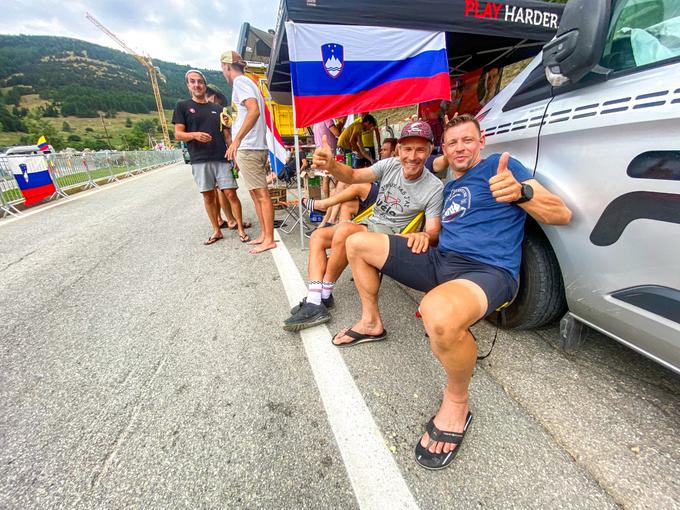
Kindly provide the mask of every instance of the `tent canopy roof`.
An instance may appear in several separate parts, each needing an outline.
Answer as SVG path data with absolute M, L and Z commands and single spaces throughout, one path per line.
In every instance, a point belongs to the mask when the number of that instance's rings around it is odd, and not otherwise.
M 270 91 L 275 92 L 290 92 L 291 88 L 288 47 L 284 23 L 290 21 L 301 23 L 378 26 L 440 31 L 446 31 L 447 49 L 451 76 L 455 76 L 491 64 L 502 66 L 536 55 L 545 43 L 554 37 L 564 5 L 535 0 L 501 0 L 485 2 L 468 0 L 420 0 L 409 2 L 396 2 L 392 0 L 294 0 L 281 0 L 280 8 L 268 74 Z M 376 56 L 380 54 L 380 47 L 375 47 Z

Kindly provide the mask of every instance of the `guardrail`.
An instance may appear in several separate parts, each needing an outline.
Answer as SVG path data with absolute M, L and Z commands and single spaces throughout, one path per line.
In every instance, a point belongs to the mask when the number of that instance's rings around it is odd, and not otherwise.
M 24 202 L 24 198 L 10 169 L 9 162 L 10 158 L 17 158 L 30 165 L 44 165 L 46 160 L 50 174 L 55 185 L 56 191 L 49 200 L 67 196 L 67 191 L 77 188 L 85 189 L 98 187 L 100 184 L 114 182 L 121 176 L 127 177 L 165 165 L 183 161 L 182 150 L 164 150 L 162 151 L 112 151 L 73 153 L 62 153 L 42 155 L 0 155 L 0 208 L 1 216 L 20 214 L 16 206 Z

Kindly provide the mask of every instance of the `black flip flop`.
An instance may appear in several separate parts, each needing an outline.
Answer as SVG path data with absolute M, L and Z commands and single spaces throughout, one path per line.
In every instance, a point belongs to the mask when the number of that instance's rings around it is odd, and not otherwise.
M 333 341 L 341 332 L 336 333 L 336 334 L 331 341 L 334 346 L 342 348 L 349 347 L 359 344 L 377 341 L 385 340 L 387 336 L 387 332 L 384 328 L 381 334 L 375 335 L 362 334 L 355 331 L 350 328 L 343 334 L 352 338 L 353 340 L 347 343 L 337 344 Z
M 468 411 L 465 424 L 463 431 L 459 433 L 446 431 L 442 431 L 434 425 L 434 417 L 429 421 L 426 428 L 429 438 L 427 446 L 423 447 L 421 444 L 421 437 L 415 447 L 415 454 L 416 462 L 423 467 L 430 470 L 438 470 L 446 468 L 453 460 L 460 449 L 465 435 L 472 420 L 472 413 Z M 432 453 L 427 449 L 436 442 L 448 443 L 457 445 L 455 449 L 445 453 Z
M 211 245 L 217 242 L 218 241 L 223 239 L 223 237 L 216 238 L 216 237 L 211 236 L 208 240 L 203 243 L 205 245 Z
M 251 239 L 247 233 L 243 235 L 239 235 L 240 240 L 242 243 L 246 243 L 250 241 Z

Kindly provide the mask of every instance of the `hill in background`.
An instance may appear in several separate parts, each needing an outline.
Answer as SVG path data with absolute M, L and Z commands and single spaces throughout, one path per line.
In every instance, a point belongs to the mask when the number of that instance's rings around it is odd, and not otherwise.
M 148 144 L 148 132 L 154 129 L 159 132 L 155 103 L 146 71 L 131 55 L 117 50 L 74 39 L 48 36 L 0 35 L 0 146 L 21 143 L 35 143 L 35 135 L 46 134 L 56 149 L 68 146 L 76 148 L 106 148 L 109 143 L 116 148 L 135 148 Z M 154 59 L 155 64 L 167 80 L 158 84 L 166 110 L 172 110 L 177 101 L 189 97 L 183 76 L 190 67 Z M 229 99 L 231 91 L 220 71 L 202 70 L 209 82 L 217 84 Z M 109 139 L 99 118 L 101 112 L 105 115 Z M 138 122 L 145 124 L 132 136 Z M 171 114 L 166 111 L 167 121 L 171 121 Z

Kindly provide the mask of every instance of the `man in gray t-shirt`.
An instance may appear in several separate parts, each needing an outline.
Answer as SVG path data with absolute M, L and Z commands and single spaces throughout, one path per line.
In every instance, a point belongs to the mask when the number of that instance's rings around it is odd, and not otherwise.
M 354 169 L 337 161 L 326 140 L 315 152 L 313 162 L 317 168 L 325 169 L 341 181 L 350 184 L 370 183 L 380 181 L 380 187 L 372 215 L 363 223 L 344 222 L 332 227 L 317 229 L 311 236 L 309 248 L 308 271 L 309 283 L 307 295 L 300 304 L 291 310 L 291 315 L 284 323 L 284 330 L 296 331 L 324 323 L 330 320 L 328 309 L 333 306 L 332 290 L 337 279 L 348 264 L 345 248 L 345 240 L 354 233 L 369 231 L 390 234 L 399 234 L 419 213 L 425 211 L 425 231 L 400 235 L 408 238 L 408 245 L 416 254 L 426 250 L 428 245 L 436 245 L 441 227 L 440 219 L 443 202 L 442 183 L 425 168 L 424 164 L 432 149 L 432 132 L 426 123 L 417 121 L 409 124 L 403 129 L 398 144 L 398 157 L 382 160 L 368 168 Z M 329 258 L 326 254 L 327 248 L 332 250 Z
M 413 179 L 407 179 L 404 175 L 402 163 L 397 156 L 376 162 L 370 169 L 375 176 L 375 182 L 381 182 L 372 215 L 367 219 L 367 224 L 376 226 L 375 230 L 379 230 L 378 225 L 389 227 L 395 233 L 401 232 L 419 212 L 424 211 L 426 218 L 439 217 L 443 206 L 442 182 L 429 171 L 422 171 L 420 176 Z

